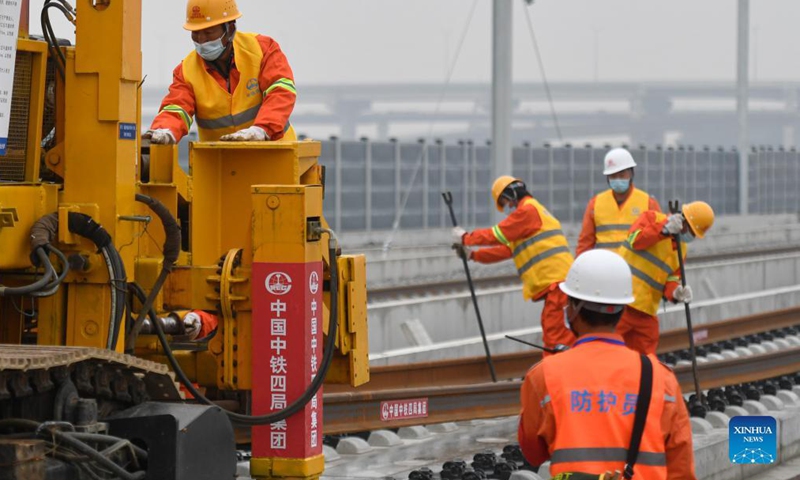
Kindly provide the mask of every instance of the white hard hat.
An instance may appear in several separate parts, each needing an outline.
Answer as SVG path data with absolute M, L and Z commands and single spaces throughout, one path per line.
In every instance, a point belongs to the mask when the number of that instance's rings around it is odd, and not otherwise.
M 559 288 L 570 297 L 588 302 L 604 305 L 626 305 L 634 302 L 631 271 L 626 261 L 619 255 L 608 250 L 596 249 L 585 252 L 577 257 L 569 270 L 565 281 L 559 284 Z
M 604 168 L 603 175 L 611 175 L 630 168 L 636 167 L 636 164 L 630 152 L 624 148 L 616 148 L 609 151 L 604 158 Z

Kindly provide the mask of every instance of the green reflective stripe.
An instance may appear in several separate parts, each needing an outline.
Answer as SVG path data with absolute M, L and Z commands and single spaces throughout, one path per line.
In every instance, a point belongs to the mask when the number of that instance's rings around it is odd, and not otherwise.
M 548 258 L 561 253 L 570 253 L 569 247 L 564 246 L 555 247 L 545 251 L 533 257 L 520 268 L 518 270 L 518 274 L 521 276 L 536 264 Z
M 633 245 L 641 232 L 641 230 L 637 230 L 629 235 L 626 241 L 631 245 Z
M 680 277 L 679 276 L 671 275 L 667 277 L 667 281 L 673 281 L 675 282 L 680 281 Z
M 628 231 L 632 225 L 629 224 L 609 224 L 596 227 L 596 232 L 619 231 Z
M 277 88 L 281 88 L 289 91 L 296 94 L 296 88 L 293 81 L 287 78 L 282 78 L 273 83 L 273 84 L 264 91 L 263 96 L 264 97 Z
M 169 112 L 178 114 L 182 119 L 185 123 L 188 129 L 190 129 L 193 122 L 191 116 L 182 108 L 176 105 L 167 105 L 159 112 Z
M 625 462 L 627 459 L 627 448 L 570 448 L 568 449 L 560 449 L 553 452 L 551 459 L 551 464 L 571 462 Z M 654 466 L 666 466 L 666 456 L 664 453 L 648 452 L 639 452 L 637 459 L 637 465 Z
M 629 265 L 632 275 L 638 278 L 643 281 L 656 291 L 660 293 L 664 291 L 664 286 L 640 270 L 630 265 Z
M 596 243 L 595 248 L 606 249 L 615 249 L 623 245 L 625 243 L 623 242 L 603 242 L 599 243 Z
M 197 118 L 197 123 L 198 127 L 209 130 L 233 127 L 242 125 L 255 119 L 262 105 L 259 104 L 235 115 L 230 115 L 214 119 Z
M 674 272 L 674 269 L 664 262 L 652 254 L 644 250 L 637 250 L 632 247 L 630 243 L 625 243 L 624 245 L 629 251 L 653 264 L 653 265 L 670 275 Z
M 559 229 L 554 229 L 556 230 L 552 230 L 540 233 L 529 238 L 517 246 L 514 250 L 513 255 L 516 256 L 533 243 L 550 238 L 560 235 L 564 236 L 563 235 L 563 231 Z
M 503 244 L 509 247 L 510 247 L 510 243 L 504 235 L 498 225 L 496 225 L 492 227 L 492 231 L 496 239 Z

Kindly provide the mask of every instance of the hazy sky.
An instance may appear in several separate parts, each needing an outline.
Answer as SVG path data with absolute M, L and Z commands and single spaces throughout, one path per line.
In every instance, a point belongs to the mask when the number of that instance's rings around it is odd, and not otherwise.
M 524 17 L 524 7 L 530 10 L 549 80 L 593 80 L 597 56 L 599 80 L 735 80 L 736 25 L 737 0 L 538 0 L 528 8 L 520 0 L 515 1 L 514 36 L 515 81 L 537 80 L 541 79 Z M 294 70 L 298 89 L 303 84 L 392 82 L 441 82 L 445 78 L 474 0 L 238 0 L 244 16 L 238 23 L 239 29 L 271 35 L 280 43 Z M 760 80 L 800 80 L 800 43 L 794 38 L 800 11 L 799 0 L 751 0 L 751 77 Z M 193 47 L 188 33 L 181 28 L 186 14 L 184 0 L 143 0 L 143 42 L 144 70 L 151 86 L 170 82 L 172 69 Z M 454 72 L 453 81 L 487 81 L 491 75 L 491 0 L 479 0 Z M 41 32 L 38 20 L 42 0 L 31 0 L 32 32 Z M 73 38 L 72 26 L 59 20 L 55 22 L 57 36 Z

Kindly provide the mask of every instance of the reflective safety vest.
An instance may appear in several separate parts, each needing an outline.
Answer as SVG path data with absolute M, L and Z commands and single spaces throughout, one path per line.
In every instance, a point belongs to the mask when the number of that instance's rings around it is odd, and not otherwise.
M 613 191 L 609 189 L 597 195 L 594 206 L 595 239 L 596 238 L 595 248 L 610 249 L 615 249 L 622 245 L 626 238 L 629 230 L 639 215 L 649 209 L 649 195 L 633 186 L 633 190 L 622 205 L 617 204 Z
M 636 250 L 631 246 L 637 232 L 633 232 L 617 251 L 628 262 L 633 278 L 633 293 L 635 300 L 630 306 L 635 309 L 650 315 L 656 315 L 667 281 L 678 280 L 671 275 L 679 268 L 677 252 L 673 247 L 673 239 L 669 237 L 663 239 L 649 248 L 642 250 Z M 666 214 L 656 213 L 656 222 L 660 222 L 667 218 Z M 687 249 L 686 244 L 682 242 L 682 252 L 685 259 Z
M 237 32 L 234 37 L 233 44 L 235 62 L 240 74 L 240 80 L 234 92 L 229 92 L 218 83 L 206 70 L 206 63 L 194 50 L 183 61 L 183 72 L 185 80 L 193 87 L 196 107 L 195 114 L 200 141 L 216 141 L 222 136 L 252 126 L 261 107 L 264 94 L 259 87 L 259 78 L 263 54 L 256 34 Z
M 542 228 L 530 237 L 514 241 L 508 241 L 498 226 L 492 227 L 496 239 L 511 249 L 515 265 L 523 283 L 523 295 L 526 300 L 538 298 L 553 283 L 564 281 L 573 259 L 559 221 L 542 205 L 531 197 L 527 197 L 522 200 L 521 205 L 532 205 L 537 211 L 542 221 Z
M 550 473 L 553 477 L 560 473 L 575 472 L 601 474 L 606 471 L 623 470 L 632 433 L 641 374 L 639 354 L 625 347 L 623 342 L 607 338 L 581 337 L 568 352 L 549 357 L 541 364 L 548 394 L 541 402 L 543 406 L 550 402 L 555 420 L 555 437 L 549 448 L 551 459 Z M 675 398 L 666 396 L 665 381 L 666 369 L 660 366 L 656 356 L 649 355 L 653 366 L 653 390 L 638 457 L 634 469 L 634 479 L 657 480 L 667 479 L 665 442 L 661 424 L 665 402 L 676 402 Z

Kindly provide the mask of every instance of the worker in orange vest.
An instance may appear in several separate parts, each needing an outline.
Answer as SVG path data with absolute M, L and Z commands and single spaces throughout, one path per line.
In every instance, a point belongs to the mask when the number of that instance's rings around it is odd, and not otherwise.
M 598 249 L 577 257 L 560 289 L 569 297 L 564 319 L 578 338 L 570 350 L 545 358 L 528 372 L 521 388 L 521 414 L 517 436 L 523 453 L 530 465 L 538 466 L 550 459 L 550 475 L 570 479 L 569 472 L 595 476 L 579 478 L 609 478 L 615 470 L 626 474 L 622 477 L 646 480 L 695 480 L 691 428 L 688 412 L 675 375 L 653 355 L 642 355 L 626 347 L 621 337 L 613 332 L 626 304 L 633 300 L 631 271 L 624 260 L 614 252 Z M 638 449 L 633 440 L 639 438 Z M 628 455 L 637 451 L 635 458 Z
M 627 306 L 617 327 L 617 331 L 624 339 L 627 346 L 645 354 L 656 353 L 659 336 L 659 326 L 657 312 L 662 297 L 674 303 L 680 302 L 691 303 L 693 296 L 690 285 L 682 287 L 675 235 L 679 235 L 682 246 L 681 250 L 685 259 L 688 244 L 696 238 L 703 238 L 714 223 L 714 211 L 706 202 L 698 201 L 683 205 L 681 213 L 668 215 L 653 211 L 644 212 L 632 226 L 627 239 L 617 251 L 628 263 L 633 274 L 635 300 Z
M 173 70 L 173 82 L 150 128 L 142 137 L 156 144 L 174 144 L 189 132 L 195 116 L 200 141 L 238 141 L 295 140 L 296 136 L 288 121 L 297 99 L 292 69 L 276 41 L 266 36 L 236 31 L 236 20 L 242 16 L 235 0 L 188 0 L 184 28 L 190 32 L 196 48 Z
M 557 287 L 559 282 L 563 281 L 573 260 L 559 221 L 527 191 L 524 182 L 511 176 L 501 176 L 492 185 L 492 201 L 499 212 L 506 211 L 507 217 L 492 228 L 479 229 L 469 233 L 460 227 L 453 228 L 453 238 L 458 255 L 467 255 L 469 259 L 481 263 L 493 263 L 512 258 L 523 284 L 523 296 L 525 300 L 544 301 L 541 319 L 543 342 L 547 348 L 553 349 L 560 345 L 570 346 L 575 338 L 563 324 L 563 309 L 566 304 L 566 297 Z M 472 250 L 472 246 L 487 246 Z
M 630 152 L 624 148 L 614 148 L 605 155 L 603 175 L 605 175 L 610 188 L 592 198 L 586 208 L 576 250 L 576 256 L 594 248 L 615 249 L 622 245 L 627 236 L 629 229 L 640 214 L 649 210 L 661 212 L 658 202 L 642 190 L 635 187 L 633 183 L 635 162 Z

